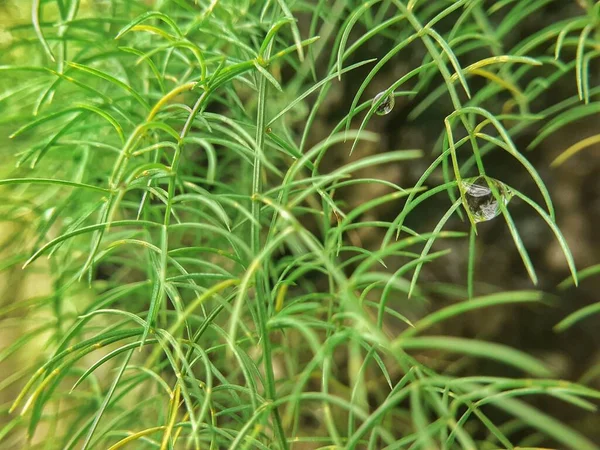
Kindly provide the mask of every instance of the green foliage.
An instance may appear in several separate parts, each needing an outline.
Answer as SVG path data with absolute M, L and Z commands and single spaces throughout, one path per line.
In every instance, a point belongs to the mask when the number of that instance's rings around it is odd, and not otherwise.
M 18 336 L 0 352 L 0 362 L 15 358 L 28 361 L 0 382 L 1 391 L 14 393 L 11 404 L 2 404 L 1 448 L 80 449 L 124 448 L 265 449 L 313 448 L 418 449 L 484 449 L 547 446 L 591 450 L 600 448 L 581 432 L 529 403 L 530 396 L 545 396 L 594 412 L 600 391 L 558 378 L 551 367 L 522 350 L 482 339 L 442 335 L 444 324 L 480 310 L 545 303 L 547 295 L 531 290 L 503 292 L 477 285 L 477 221 L 466 198 L 465 178 L 496 176 L 485 157 L 505 153 L 518 164 L 526 191 L 490 182 L 491 191 L 533 285 L 539 278 L 520 231 L 502 197 L 504 188 L 548 226 L 558 242 L 571 276 L 561 287 L 579 283 L 574 259 L 556 221 L 554 206 L 543 177 L 514 142 L 525 130 L 540 129 L 532 149 L 573 121 L 598 114 L 599 91 L 589 71 L 600 51 L 600 2 L 580 1 L 564 20 L 544 25 L 515 43 L 509 34 L 527 20 L 535 20 L 552 1 L 340 0 L 105 0 L 32 0 L 31 23 L 12 25 L 0 57 L 0 132 L 7 137 L 0 170 L 4 220 L 19 227 L 2 244 L 1 272 L 26 271 L 46 275 L 49 288 L 38 296 L 0 303 L 2 326 L 22 326 Z M 379 150 L 379 133 L 367 130 L 380 120 L 371 94 L 389 63 L 407 57 L 407 71 L 379 91 L 415 102 L 408 118 L 416 121 L 434 110 L 439 137 L 431 160 L 414 186 L 402 186 L 378 176 L 380 168 L 414 164 L 429 157 L 429 149 Z M 469 246 L 464 269 L 465 290 L 453 288 L 443 294 L 454 303 L 422 317 L 414 311 L 431 300 L 436 288 L 420 276 L 429 263 L 443 261 L 456 241 Z M 409 220 L 427 199 L 446 195 L 450 201 L 433 229 L 416 229 Z M 342 81 L 356 78 L 344 110 L 330 123 L 322 119 Z M 458 353 L 465 360 L 493 360 L 499 376 L 486 376 L 448 364 Z M 567 76 L 575 91 L 542 110 L 537 102 Z M 568 317 L 556 326 L 559 332 L 600 310 L 596 303 Z M 342 199 L 350 189 L 374 189 L 375 195 L 356 205 Z M 595 135 L 564 151 L 557 164 L 599 141 Z M 397 211 L 391 220 L 368 219 L 382 205 Z M 9 1 L 4 7 L 18 14 L 26 5 Z M 580 272 L 579 278 L 596 275 L 599 265 Z M 373 245 L 360 242 L 368 234 L 382 238 Z

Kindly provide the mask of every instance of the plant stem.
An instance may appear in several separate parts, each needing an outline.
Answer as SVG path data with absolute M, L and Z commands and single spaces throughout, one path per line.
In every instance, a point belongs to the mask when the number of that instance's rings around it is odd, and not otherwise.
M 254 218 L 251 227 L 251 249 L 253 256 L 259 255 L 261 248 L 260 227 L 261 203 L 258 198 L 262 191 L 262 178 L 261 153 L 263 152 L 265 136 L 265 124 L 267 81 L 264 76 L 257 74 L 258 80 L 258 101 L 256 127 L 256 145 L 253 168 L 251 213 Z M 276 391 L 272 360 L 271 344 L 267 324 L 268 319 L 266 305 L 267 295 L 265 284 L 264 272 L 259 269 L 255 275 L 255 295 L 258 312 L 258 323 L 263 353 L 263 362 L 266 380 L 265 395 L 268 400 L 276 400 Z M 272 411 L 276 434 L 282 448 L 287 450 L 288 447 L 278 408 L 274 407 Z M 269 59 L 272 45 L 271 42 L 265 52 L 265 59 Z

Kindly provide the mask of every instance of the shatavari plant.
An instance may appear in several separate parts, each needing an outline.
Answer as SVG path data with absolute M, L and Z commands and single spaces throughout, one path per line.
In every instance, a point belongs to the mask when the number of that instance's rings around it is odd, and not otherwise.
M 600 135 L 578 133 L 546 162 L 547 144 L 583 123 L 599 121 L 600 2 L 592 0 L 31 0 L 4 0 L 0 2 L 1 257 L 0 448 L 8 449 L 488 449 L 545 448 L 591 450 L 600 448 L 598 405 L 600 369 L 590 361 L 585 374 L 568 376 L 534 345 L 509 338 L 515 327 L 492 333 L 497 318 L 529 311 L 536 322 L 569 300 L 574 307 L 546 328 L 523 322 L 516 326 L 556 333 L 599 319 L 600 305 L 576 303 L 578 282 L 598 275 L 600 265 L 584 263 L 579 273 L 561 227 L 561 210 L 553 205 L 554 181 L 566 163 L 592 154 Z M 485 256 L 492 231 L 509 260 L 519 284 L 478 277 L 503 262 Z M 558 279 L 545 269 L 538 251 L 531 253 L 531 225 L 562 254 Z

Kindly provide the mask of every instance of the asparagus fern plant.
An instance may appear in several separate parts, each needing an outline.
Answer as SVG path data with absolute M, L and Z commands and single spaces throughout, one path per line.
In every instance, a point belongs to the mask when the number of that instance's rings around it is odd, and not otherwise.
M 598 273 L 600 265 L 579 271 L 559 226 L 548 183 L 530 157 L 542 143 L 575 121 L 598 117 L 600 86 L 594 70 L 600 51 L 600 2 L 553 0 L 517 1 L 447 0 L 34 0 L 29 3 L 5 0 L 0 5 L 11 20 L 0 33 L 1 176 L 3 231 L 0 268 L 9 282 L 35 283 L 40 289 L 23 296 L 7 288 L 0 303 L 1 326 L 10 332 L 0 355 L 3 364 L 0 445 L 3 449 L 317 449 L 508 449 L 539 446 L 591 450 L 600 448 L 582 428 L 552 416 L 530 400 L 541 395 L 594 414 L 600 391 L 561 377 L 547 363 L 522 350 L 483 338 L 449 334 L 446 325 L 484 309 L 489 316 L 505 308 L 526 308 L 552 299 L 535 285 L 544 280 L 528 250 L 513 203 L 528 205 L 523 213 L 544 222 L 563 251 L 566 288 Z M 523 291 L 477 283 L 479 232 L 490 220 L 506 224 L 506 247 L 514 246 L 531 284 Z M 426 123 L 432 147 L 399 148 L 385 142 L 383 124 Z M 422 275 L 430 265 L 445 264 L 451 250 L 464 252 L 466 264 L 459 269 L 462 282 L 443 286 Z M 581 139 L 555 158 L 556 167 L 600 142 L 596 135 Z M 513 186 L 489 159 L 501 153 L 511 159 L 521 182 Z M 556 325 L 559 332 L 600 311 L 595 303 Z M 410 167 L 421 170 L 414 181 L 381 175 Z M 550 8 L 562 8 L 563 20 L 538 21 Z M 476 369 L 479 360 L 495 361 L 492 372 Z M 515 142 L 535 130 L 526 150 Z M 556 84 L 566 82 L 573 90 L 557 93 Z M 417 211 L 435 222 L 412 220 Z

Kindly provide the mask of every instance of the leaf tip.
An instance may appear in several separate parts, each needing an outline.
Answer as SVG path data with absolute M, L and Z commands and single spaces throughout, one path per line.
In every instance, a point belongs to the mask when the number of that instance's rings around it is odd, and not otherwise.
M 550 163 L 550 167 L 554 169 L 561 165 L 563 161 L 559 158 L 561 157 L 559 156 Z

